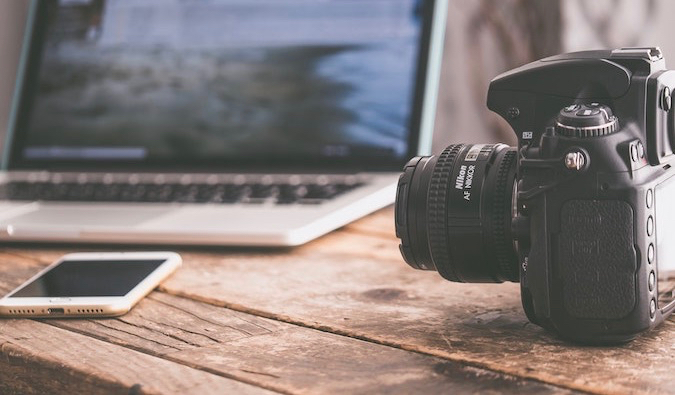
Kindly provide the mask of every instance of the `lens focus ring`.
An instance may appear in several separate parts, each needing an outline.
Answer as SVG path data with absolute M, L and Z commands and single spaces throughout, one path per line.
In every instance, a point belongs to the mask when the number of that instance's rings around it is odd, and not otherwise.
M 514 253 L 512 245 L 512 239 L 509 230 L 505 227 L 511 223 L 511 208 L 512 202 L 509 198 L 515 199 L 511 192 L 514 184 L 513 177 L 509 177 L 509 173 L 515 168 L 514 163 L 516 159 L 516 151 L 508 151 L 499 165 L 496 181 L 493 212 L 492 218 L 493 226 L 493 240 L 496 258 L 500 274 L 506 279 L 510 281 L 518 281 L 519 278 L 518 267 L 513 265 L 514 259 Z
M 429 246 L 432 259 L 438 271 L 445 271 L 444 276 L 452 281 L 461 281 L 453 271 L 454 270 L 443 270 L 452 266 L 448 264 L 451 260 L 450 247 L 447 234 L 448 230 L 447 199 L 447 195 L 448 187 L 451 181 L 453 167 L 457 156 L 465 144 L 456 144 L 448 147 L 439 155 L 438 160 L 432 174 L 429 187 L 428 204 L 428 216 Z

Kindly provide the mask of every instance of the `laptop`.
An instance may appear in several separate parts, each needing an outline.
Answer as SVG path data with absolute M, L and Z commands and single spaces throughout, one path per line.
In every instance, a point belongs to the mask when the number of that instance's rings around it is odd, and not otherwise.
M 32 2 L 6 139 L 0 187 L 0 240 L 22 241 L 165 244 L 289 246 L 302 244 L 394 202 L 398 174 L 409 157 L 430 151 L 447 2 L 418 0 L 62 0 Z

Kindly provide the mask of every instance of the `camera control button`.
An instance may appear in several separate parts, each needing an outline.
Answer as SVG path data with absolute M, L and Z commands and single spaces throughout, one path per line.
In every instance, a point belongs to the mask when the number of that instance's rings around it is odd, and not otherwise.
M 665 87 L 662 91 L 661 104 L 662 109 L 667 112 L 671 110 L 672 104 L 672 100 L 671 91 L 669 87 Z
M 653 243 L 650 243 L 648 247 L 647 255 L 648 263 L 651 264 L 654 262 L 655 255 L 655 251 Z
M 656 284 L 655 274 L 652 270 L 649 274 L 648 284 L 650 293 L 651 292 L 653 292 Z
M 655 299 L 651 299 L 650 304 L 649 311 L 650 309 L 650 317 L 653 318 L 654 318 L 656 311 L 656 303 Z
M 618 120 L 613 114 L 611 108 L 605 105 L 596 102 L 589 104 L 575 104 L 564 108 L 560 111 L 556 120 L 555 127 L 557 133 L 564 136 L 582 138 L 608 135 L 616 131 L 618 127 Z
M 565 165 L 569 170 L 581 171 L 585 168 L 587 160 L 584 154 L 580 151 L 572 151 L 567 153 L 564 159 Z
M 600 114 L 600 110 L 594 109 L 596 110 L 590 109 L 584 109 L 577 112 L 576 115 L 580 117 L 594 116 Z
M 643 142 L 638 141 L 637 143 L 637 147 L 639 159 L 644 159 L 645 155 L 645 149 L 643 144 L 641 143 Z
M 648 189 L 646 193 L 646 207 L 648 208 L 652 208 L 654 200 L 653 190 L 652 189 Z
M 654 232 L 654 221 L 652 216 L 649 216 L 647 220 L 647 234 L 648 236 L 652 236 Z
M 631 159 L 633 162 L 638 162 L 639 158 L 639 153 L 638 149 L 636 145 L 631 145 L 630 149 L 630 153 Z

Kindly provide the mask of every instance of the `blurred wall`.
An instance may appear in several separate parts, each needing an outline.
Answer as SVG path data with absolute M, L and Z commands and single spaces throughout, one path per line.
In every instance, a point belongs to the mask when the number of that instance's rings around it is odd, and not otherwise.
M 660 46 L 670 67 L 675 67 L 675 41 L 672 30 L 672 17 L 675 13 L 675 1 L 669 0 L 450 0 L 448 25 L 433 146 L 434 152 L 439 152 L 450 143 L 463 142 L 505 142 L 513 145 L 515 137 L 507 124 L 485 108 L 485 100 L 490 79 L 502 72 L 533 60 L 560 52 L 631 46 Z
M 565 0 L 563 4 L 563 10 L 566 17 L 566 21 L 562 35 L 566 50 L 577 50 L 589 48 L 612 48 L 624 46 L 660 46 L 667 59 L 671 59 L 671 64 L 675 66 L 675 42 L 672 31 L 672 16 L 675 11 L 675 3 L 671 0 Z
M 560 33 L 562 22 L 560 0 L 449 0 L 449 10 L 435 130 L 432 150 L 437 153 L 450 143 L 465 142 L 486 142 L 499 141 L 511 144 L 515 143 L 515 136 L 504 121 L 486 108 L 486 95 L 489 82 L 497 74 L 536 59 L 560 52 L 562 46 Z

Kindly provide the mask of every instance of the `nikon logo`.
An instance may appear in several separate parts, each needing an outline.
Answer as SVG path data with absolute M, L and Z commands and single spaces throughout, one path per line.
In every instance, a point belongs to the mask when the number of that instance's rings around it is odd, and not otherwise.
M 475 165 L 461 165 L 459 172 L 456 178 L 455 188 L 459 190 L 463 190 L 463 198 L 467 201 L 471 201 L 471 191 L 475 170 Z
M 459 172 L 456 178 L 455 188 L 460 190 L 467 189 L 471 189 L 475 170 L 475 165 L 461 165 Z
M 464 181 L 466 174 L 466 170 L 467 166 L 465 165 L 461 165 L 460 170 L 457 176 L 456 181 L 455 188 L 461 190 L 464 188 Z

